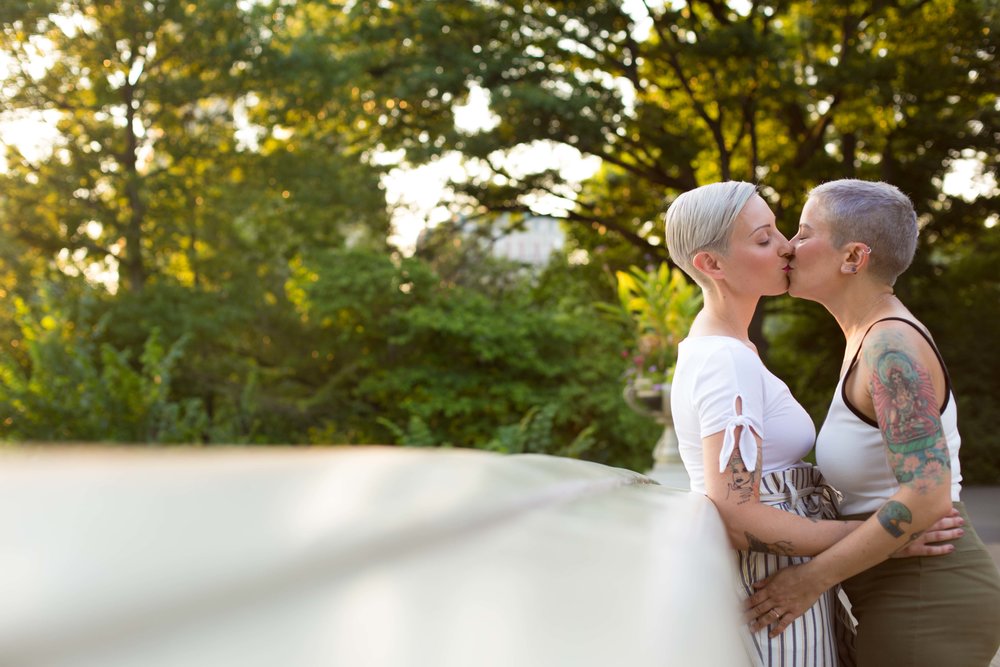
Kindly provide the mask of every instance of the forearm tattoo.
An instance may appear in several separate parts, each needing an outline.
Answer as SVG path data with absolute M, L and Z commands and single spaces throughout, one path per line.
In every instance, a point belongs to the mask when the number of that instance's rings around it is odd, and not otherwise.
M 887 532 L 894 537 L 898 538 L 904 534 L 905 530 L 902 524 L 907 524 L 912 523 L 912 513 L 903 503 L 890 500 L 878 511 L 877 516 L 880 523 Z
M 770 553 L 780 555 L 793 555 L 793 543 L 784 539 L 773 543 L 767 543 L 751 533 L 745 530 L 745 536 L 747 540 L 750 551 Z

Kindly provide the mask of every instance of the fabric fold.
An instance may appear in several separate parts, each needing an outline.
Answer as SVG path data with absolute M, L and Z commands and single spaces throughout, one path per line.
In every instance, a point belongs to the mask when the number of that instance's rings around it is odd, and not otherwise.
M 757 421 L 744 414 L 736 414 L 726 422 L 723 444 L 719 460 L 720 464 L 719 473 L 724 472 L 734 451 L 738 445 L 741 458 L 748 471 L 753 471 L 757 468 L 758 448 L 754 434 L 763 437 L 762 429 Z M 743 427 L 737 443 L 736 431 L 738 427 Z M 736 409 L 735 403 L 741 398 L 737 396 L 734 402 L 734 413 Z

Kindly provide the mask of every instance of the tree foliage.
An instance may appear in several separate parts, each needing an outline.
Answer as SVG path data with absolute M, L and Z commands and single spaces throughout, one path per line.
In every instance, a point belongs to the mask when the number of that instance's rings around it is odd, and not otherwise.
M 373 249 L 333 249 L 313 252 L 296 266 L 286 286 L 287 299 L 254 319 L 250 302 L 220 303 L 214 295 L 145 290 L 143 303 L 88 295 L 75 300 L 33 309 L 22 303 L 14 349 L 0 355 L 4 391 L 0 395 L 0 419 L 9 438 L 135 442 L 254 443 L 381 443 L 477 447 L 502 451 L 529 451 L 579 456 L 643 470 L 649 466 L 656 426 L 627 410 L 620 393 L 620 352 L 629 333 L 619 322 L 601 317 L 593 303 L 551 286 L 575 281 L 572 267 L 556 264 L 543 276 L 520 275 L 502 286 L 468 276 L 468 286 L 446 279 L 422 258 L 397 261 Z
M 280 47 L 272 40 L 284 17 L 264 3 L 242 4 L 217 0 L 195 4 L 178 0 L 158 0 L 137 5 L 118 1 L 79 0 L 71 2 L 26 2 L 5 10 L 0 47 L 8 56 L 1 111 L 9 118 L 26 113 L 54 113 L 59 135 L 49 155 L 33 159 L 8 146 L 1 202 L 5 232 L 24 253 L 9 258 L 20 274 L 116 274 L 120 285 L 134 293 L 156 279 L 216 287 L 232 279 L 248 259 L 263 268 L 271 265 L 269 254 L 294 252 L 311 243 L 337 244 L 360 229 L 384 240 L 387 224 L 377 171 L 330 143 L 331 127 L 318 138 L 312 125 L 301 128 L 254 124 L 254 109 L 275 94 L 273 72 L 261 65 L 277 59 Z
M 997 150 L 997 6 L 989 1 L 902 0 L 877 3 L 750 3 L 738 9 L 725 2 L 656 3 L 512 2 L 407 2 L 355 2 L 350 8 L 355 47 L 367 69 L 360 95 L 397 112 L 378 116 L 388 143 L 407 149 L 410 159 L 418 162 L 446 150 L 456 150 L 492 169 L 489 178 L 472 181 L 465 190 L 490 211 L 512 206 L 530 208 L 530 196 L 558 189 L 558 174 L 547 169 L 518 179 L 504 170 L 498 155 L 516 146 L 542 141 L 563 143 L 601 159 L 605 169 L 585 189 L 568 219 L 599 226 L 646 250 L 657 251 L 663 240 L 653 221 L 673 194 L 713 180 L 739 179 L 764 182 L 781 209 L 797 210 L 808 185 L 836 177 L 879 178 L 905 186 L 923 212 L 939 211 L 956 198 L 941 193 L 941 180 L 952 161 L 973 150 L 993 169 Z M 475 88 L 487 90 L 496 125 L 471 134 L 455 128 L 450 111 Z M 614 183 L 613 192 L 600 188 L 602 182 Z M 982 218 L 967 225 L 981 228 Z

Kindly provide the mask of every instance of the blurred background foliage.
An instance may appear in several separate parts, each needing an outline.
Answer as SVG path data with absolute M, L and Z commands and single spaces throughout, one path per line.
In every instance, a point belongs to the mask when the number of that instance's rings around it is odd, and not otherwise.
M 156 443 L 387 443 L 557 453 L 643 470 L 649 467 L 658 427 L 628 410 L 620 395 L 636 332 L 606 307 L 616 303 L 615 271 L 654 270 L 665 260 L 661 215 L 677 193 L 720 178 L 759 181 L 786 234 L 793 232 L 805 193 L 818 182 L 843 177 L 889 180 L 915 201 L 924 228 L 917 260 L 897 286 L 904 300 L 932 330 L 947 360 L 961 407 L 963 471 L 969 481 L 1000 483 L 1000 436 L 991 426 L 1000 414 L 1000 304 L 997 173 L 1000 168 L 1000 12 L 996 0 L 887 0 L 879 2 L 596 2 L 226 0 L 1 0 L 0 10 L 0 121 L 41 120 L 57 130 L 42 150 L 29 151 L 6 134 L 0 180 L 0 433 L 5 440 L 85 440 Z M 779 297 L 763 304 L 752 331 L 770 365 L 820 421 L 836 380 L 843 343 L 834 321 L 816 305 Z M 413 251 L 389 243 L 397 208 L 386 197 L 385 177 L 392 169 L 432 164 L 457 154 L 469 172 L 441 194 L 455 223 L 435 226 Z M 544 269 L 494 259 L 476 231 L 496 232 L 500 218 L 516 225 L 555 198 L 567 242 Z M 581 183 L 557 169 L 515 158 L 524 149 L 569 151 L 600 166 Z M 474 98 L 488 101 L 488 118 L 472 129 L 455 118 Z

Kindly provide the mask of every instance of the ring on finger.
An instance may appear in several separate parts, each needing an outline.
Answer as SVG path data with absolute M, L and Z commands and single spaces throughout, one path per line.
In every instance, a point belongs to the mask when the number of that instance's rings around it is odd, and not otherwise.
M 776 620 L 780 620 L 781 616 L 782 616 L 780 612 L 779 612 L 774 608 L 772 608 L 769 613 L 773 614 Z

